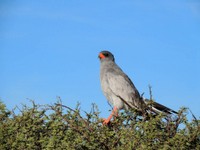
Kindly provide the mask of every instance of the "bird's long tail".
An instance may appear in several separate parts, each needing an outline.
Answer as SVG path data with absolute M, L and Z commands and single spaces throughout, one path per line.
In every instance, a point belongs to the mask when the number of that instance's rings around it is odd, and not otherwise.
M 154 101 L 152 101 L 148 99 L 143 98 L 144 101 L 147 105 L 147 109 L 151 111 L 152 111 L 157 114 L 161 113 L 172 114 L 179 114 L 177 112 L 165 106 Z

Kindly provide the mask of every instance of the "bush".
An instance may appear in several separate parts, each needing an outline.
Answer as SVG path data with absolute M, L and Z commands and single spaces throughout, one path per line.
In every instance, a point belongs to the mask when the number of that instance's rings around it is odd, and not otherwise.
M 143 150 L 154 149 L 200 149 L 200 127 L 199 125 L 200 121 L 195 118 L 190 122 L 186 119 L 186 113 L 187 109 L 183 108 L 179 110 L 179 114 L 176 116 L 169 116 L 167 117 L 161 114 L 157 116 L 151 116 L 147 121 L 143 121 L 141 117 L 136 114 L 132 111 L 127 112 L 123 111 L 107 126 L 103 126 L 102 123 L 97 106 L 93 104 L 90 112 L 83 112 L 86 114 L 81 114 L 79 105 L 74 109 L 72 109 L 59 103 L 52 105 L 41 106 L 35 104 L 32 100 L 32 106 L 28 108 L 25 104 L 17 115 L 13 109 L 13 111 L 7 110 L 5 105 L 0 101 L 0 149 L 5 150 L 32 150 L 51 149 L 55 150 L 66 149 L 72 149 L 83 150 L 87 149 L 95 150 L 120 149 L 118 150 L 131 149 Z

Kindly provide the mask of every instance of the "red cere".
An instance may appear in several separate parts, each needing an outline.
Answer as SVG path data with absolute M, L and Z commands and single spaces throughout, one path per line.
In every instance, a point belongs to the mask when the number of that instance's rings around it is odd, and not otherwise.
M 99 55 L 100 60 L 101 59 L 105 58 L 105 57 L 101 52 Z

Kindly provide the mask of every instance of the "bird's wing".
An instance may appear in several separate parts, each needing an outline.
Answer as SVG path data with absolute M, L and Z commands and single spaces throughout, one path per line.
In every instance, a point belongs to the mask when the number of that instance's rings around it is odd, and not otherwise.
M 132 88 L 132 87 L 128 81 L 122 76 L 118 74 L 119 75 L 117 75 L 113 73 L 107 73 L 108 81 L 109 84 L 111 89 L 115 94 L 120 96 L 124 96 L 125 93 L 134 92 L 135 92 Z
M 128 77 L 128 76 L 121 72 L 116 72 L 113 70 L 111 70 L 106 73 L 107 79 L 107 81 L 109 85 L 110 90 L 126 104 L 129 105 L 134 108 L 138 109 L 139 108 L 140 110 L 140 104 L 141 102 L 139 100 L 140 96 L 139 93 L 135 87 L 132 82 Z

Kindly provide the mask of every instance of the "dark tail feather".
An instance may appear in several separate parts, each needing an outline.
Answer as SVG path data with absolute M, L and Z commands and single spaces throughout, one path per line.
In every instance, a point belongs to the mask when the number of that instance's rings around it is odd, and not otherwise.
M 146 99 L 143 98 L 144 101 L 147 105 L 148 103 L 151 110 L 152 108 L 153 112 L 158 113 L 165 112 L 163 113 L 170 114 L 174 114 L 172 113 L 177 114 L 179 114 L 177 112 L 165 106 L 154 101 L 150 102 L 150 100 Z

